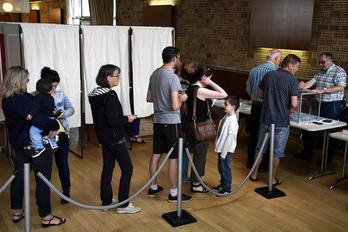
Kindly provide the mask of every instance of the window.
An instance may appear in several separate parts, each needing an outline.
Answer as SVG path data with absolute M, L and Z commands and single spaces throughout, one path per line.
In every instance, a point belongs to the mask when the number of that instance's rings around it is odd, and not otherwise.
M 90 13 L 89 4 L 88 0 L 68 0 L 67 3 L 67 20 L 68 24 L 90 24 Z

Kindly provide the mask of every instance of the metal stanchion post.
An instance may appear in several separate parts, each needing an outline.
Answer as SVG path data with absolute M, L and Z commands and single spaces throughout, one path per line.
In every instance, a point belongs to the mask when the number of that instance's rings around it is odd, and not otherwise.
M 273 166 L 274 146 L 274 137 L 275 125 L 273 124 L 271 124 L 271 131 L 270 148 L 269 167 L 269 175 L 268 186 L 259 188 L 256 188 L 255 191 L 256 192 L 268 199 L 276 198 L 286 196 L 286 193 L 274 187 L 273 186 Z
M 178 155 L 178 177 L 177 194 L 177 218 L 180 220 L 182 213 L 182 171 L 183 145 L 183 138 L 179 138 L 179 145 L 178 150 L 179 148 Z
M 271 192 L 272 192 L 273 184 L 273 166 L 274 148 L 274 136 L 275 126 L 273 123 L 271 126 L 271 136 L 270 145 L 269 162 L 269 174 L 268 187 L 268 191 Z
M 175 227 L 187 224 L 196 222 L 197 221 L 191 214 L 184 210 L 182 210 L 182 170 L 183 150 L 183 138 L 179 138 L 178 157 L 178 172 L 177 201 L 177 211 L 173 211 L 168 213 L 163 214 L 162 217 L 165 220 L 173 227 Z
M 26 232 L 30 232 L 31 230 L 31 223 L 30 204 L 30 163 L 24 163 L 24 211 L 25 219 L 24 217 L 25 224 L 24 231 Z

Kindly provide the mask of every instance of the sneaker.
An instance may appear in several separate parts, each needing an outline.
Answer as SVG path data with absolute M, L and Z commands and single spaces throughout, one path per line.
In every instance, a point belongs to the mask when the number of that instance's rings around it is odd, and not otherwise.
M 226 190 L 222 188 L 218 193 L 220 194 L 227 195 L 231 193 L 231 191 L 230 190 Z M 218 195 L 217 195 L 217 197 L 223 197 Z
M 119 208 L 121 207 L 117 208 L 116 212 L 119 214 L 133 214 L 138 212 L 141 211 L 141 208 L 136 207 L 131 203 L 129 203 L 127 207 L 121 208 Z
M 220 193 L 219 192 L 223 190 L 223 187 L 220 185 L 219 185 L 215 187 L 214 186 L 213 191 Z
M 192 200 L 192 196 L 184 194 L 183 192 L 182 195 L 182 202 L 186 202 Z M 177 202 L 177 196 L 172 196 L 170 193 L 168 196 L 168 202 L 173 203 Z
M 41 155 L 46 149 L 44 148 L 39 149 L 35 150 L 35 152 L 32 157 L 33 158 L 35 158 Z
M 156 190 L 152 190 L 154 189 L 149 188 L 148 192 L 148 196 L 152 198 L 153 197 L 154 197 L 163 190 L 163 187 L 158 185 Z
M 108 205 L 116 204 L 117 202 L 117 200 L 113 198 L 111 203 Z M 110 209 L 103 209 L 103 211 L 107 211 Z M 102 204 L 102 206 L 107 206 L 103 204 Z

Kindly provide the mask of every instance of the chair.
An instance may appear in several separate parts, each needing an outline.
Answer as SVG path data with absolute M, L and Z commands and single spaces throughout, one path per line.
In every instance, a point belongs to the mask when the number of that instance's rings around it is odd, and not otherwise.
M 343 163 L 342 173 L 342 177 L 337 180 L 334 184 L 330 186 L 330 189 L 332 189 L 338 185 L 338 183 L 348 178 L 348 174 L 347 169 L 348 169 L 347 164 L 347 157 L 348 139 L 348 134 L 346 134 L 341 131 L 340 132 L 336 132 L 330 133 L 327 140 L 327 144 L 329 144 L 329 139 L 332 138 L 346 142 L 345 143 L 345 147 Z

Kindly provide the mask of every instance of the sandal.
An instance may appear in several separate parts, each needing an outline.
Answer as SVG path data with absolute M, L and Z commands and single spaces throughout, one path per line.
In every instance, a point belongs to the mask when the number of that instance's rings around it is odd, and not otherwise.
M 191 187 L 191 192 L 196 193 L 207 193 L 208 191 L 208 190 L 204 188 L 201 184 L 192 184 Z
M 64 224 L 66 221 L 66 219 L 65 218 L 61 218 L 57 216 L 53 216 L 49 219 L 41 219 L 41 222 L 42 227 L 45 228 L 52 226 L 56 226 Z M 55 224 L 51 222 L 55 219 L 58 219 L 59 222 L 56 224 Z M 49 222 L 46 224 L 47 223 L 42 223 L 43 222 Z
M 12 219 L 13 223 L 19 223 L 24 217 L 23 211 L 22 213 L 18 214 L 13 214 L 13 215 Z
M 132 136 L 130 137 L 130 141 L 136 143 L 141 143 L 142 144 L 146 142 L 138 135 L 134 136 Z
M 274 184 L 273 182 L 273 187 L 277 186 L 278 185 L 282 184 L 282 181 L 280 179 L 276 178 L 275 177 L 276 182 Z

